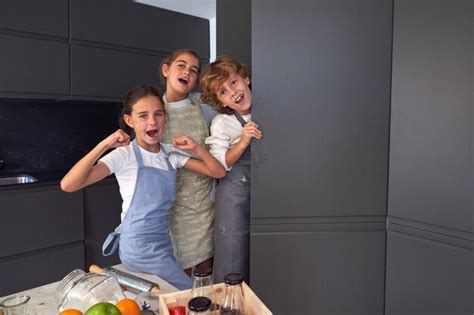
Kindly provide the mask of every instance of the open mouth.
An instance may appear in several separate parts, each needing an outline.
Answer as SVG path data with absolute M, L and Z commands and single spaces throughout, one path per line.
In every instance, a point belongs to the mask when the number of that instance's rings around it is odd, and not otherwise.
M 188 80 L 185 78 L 178 78 L 178 81 L 182 84 L 187 85 L 188 84 Z
M 235 103 L 239 104 L 243 102 L 244 98 L 244 96 L 245 95 L 241 94 L 235 99 Z
M 146 131 L 146 134 L 150 137 L 155 138 L 153 137 L 157 137 L 158 133 L 158 130 L 156 129 L 152 130 L 150 130 Z

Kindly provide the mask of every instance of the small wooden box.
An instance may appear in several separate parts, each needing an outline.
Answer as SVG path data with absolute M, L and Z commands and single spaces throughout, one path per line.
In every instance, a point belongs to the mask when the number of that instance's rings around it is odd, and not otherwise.
M 191 299 L 191 289 L 170 293 L 159 295 L 160 305 L 159 307 L 160 315 L 169 315 L 168 307 L 173 307 L 179 305 L 187 306 L 188 301 Z M 243 293 L 245 301 L 247 314 L 245 315 L 272 315 L 273 313 L 268 309 L 251 289 L 244 281 L 242 284 Z M 216 292 L 216 299 L 219 304 L 223 297 L 225 290 L 225 283 L 220 283 L 218 284 L 214 284 L 213 286 Z

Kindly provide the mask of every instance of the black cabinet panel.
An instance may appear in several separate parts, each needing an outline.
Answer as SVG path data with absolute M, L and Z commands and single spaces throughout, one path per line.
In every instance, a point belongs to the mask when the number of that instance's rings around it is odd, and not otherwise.
M 71 45 L 71 90 L 72 98 L 85 99 L 99 99 L 122 100 L 130 88 L 136 85 L 145 83 L 159 85 L 159 65 L 162 57 L 154 55 L 140 54 L 103 48 L 75 45 Z
M 45 98 L 52 97 L 49 95 L 66 96 L 69 94 L 69 46 L 67 42 L 60 42 L 22 37 L 18 37 L 0 34 L 0 46 L 2 50 L 0 58 L 0 96 L 8 97 L 10 95 L 25 93 L 20 97 L 29 97 L 29 93 L 37 93 L 36 97 Z
M 9 215 L 2 215 L 2 226 L 0 230 L 0 257 L 4 257 L 35 250 L 84 240 L 83 191 L 70 194 L 60 191 L 58 186 L 4 191 L 0 192 L 1 211 Z
M 442 243 L 389 231 L 388 230 L 387 243 L 387 270 L 386 315 L 408 315 L 431 314 L 470 315 L 474 309 L 474 285 L 472 276 L 474 272 L 473 263 L 473 250 L 453 246 Z
M 209 20 L 195 17 L 124 0 L 105 0 L 100 1 L 90 0 L 70 0 L 71 11 L 71 39 L 76 40 L 81 40 L 157 51 L 165 53 L 178 48 L 192 48 L 204 59 L 209 59 Z
M 290 230 L 283 232 L 251 233 L 251 286 L 256 293 L 274 313 L 283 315 L 306 314 L 331 315 L 336 314 L 383 314 L 384 300 L 385 238 L 385 231 L 359 231 L 295 232 Z
M 114 265 L 120 263 L 118 252 L 111 256 L 102 256 L 102 245 L 107 235 L 113 231 L 121 222 L 120 217 L 122 209 L 122 199 L 120 194 L 118 185 L 115 179 L 108 179 L 105 181 L 86 188 L 84 191 L 85 209 L 85 235 L 86 257 L 86 269 L 92 264 L 97 264 L 104 267 Z
M 395 5 L 393 65 L 392 110 L 390 161 L 390 192 L 388 209 L 389 215 L 470 232 L 474 232 L 473 217 L 474 200 L 473 153 L 473 131 L 474 119 L 473 92 L 474 82 L 473 78 L 474 66 L 472 59 L 474 48 L 474 37 L 473 19 L 474 1 L 426 1 L 396 0 Z
M 31 33 L 57 36 L 67 38 L 69 33 L 68 22 L 68 0 L 42 0 L 38 1 L 24 0 L 2 0 L 0 3 L 0 28 L 19 31 L 23 31 Z M 1 45 L 3 51 L 5 46 Z
M 345 215 L 382 215 L 386 213 L 389 132 L 392 7 L 392 0 L 349 1 L 300 1 L 297 6 L 291 1 L 278 1 L 270 6 L 267 1 L 252 1 L 252 69 L 254 80 L 251 85 L 254 92 L 252 118 L 259 123 L 264 135 L 263 140 L 252 142 L 252 217 L 293 217 Z
M 57 248 L 28 255 L 23 255 L 5 259 L 0 259 L 0 277 L 1 281 L 0 290 L 0 296 L 3 296 L 61 280 L 65 276 L 71 271 L 75 269 L 84 269 L 84 246 L 80 244 Z

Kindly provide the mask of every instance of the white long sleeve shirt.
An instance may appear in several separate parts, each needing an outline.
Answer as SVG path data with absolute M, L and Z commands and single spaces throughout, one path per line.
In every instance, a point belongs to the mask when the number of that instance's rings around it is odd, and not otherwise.
M 243 128 L 241 124 L 234 115 L 218 114 L 212 121 L 210 129 L 211 136 L 204 140 L 206 144 L 210 145 L 210 152 L 223 166 L 228 171 L 232 168 L 227 166 L 225 158 L 227 151 L 240 141 Z M 242 118 L 248 123 L 251 119 L 251 113 L 246 115 L 242 115 Z

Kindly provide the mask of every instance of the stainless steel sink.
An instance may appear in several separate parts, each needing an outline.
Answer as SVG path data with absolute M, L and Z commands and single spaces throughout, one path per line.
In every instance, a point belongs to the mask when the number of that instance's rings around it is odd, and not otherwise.
M 36 182 L 39 180 L 28 174 L 20 174 L 18 175 L 17 175 L 0 176 L 0 186 L 10 185 L 19 184 L 26 184 Z

